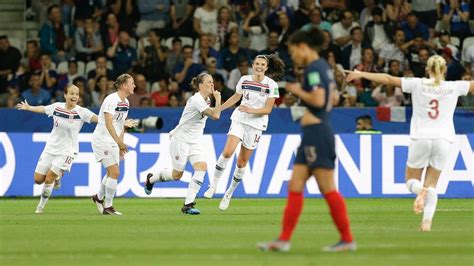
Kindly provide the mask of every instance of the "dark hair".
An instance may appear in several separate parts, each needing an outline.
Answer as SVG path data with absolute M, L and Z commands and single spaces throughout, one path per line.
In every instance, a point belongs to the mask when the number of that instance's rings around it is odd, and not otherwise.
M 389 67 L 394 63 L 396 62 L 397 63 L 400 65 L 401 65 L 400 61 L 395 59 L 391 59 L 393 60 L 390 60 L 388 65 Z
M 383 12 L 382 8 L 381 8 L 377 6 L 373 8 L 371 14 L 373 16 L 383 16 Z
M 183 43 L 182 42 L 182 41 L 179 37 L 175 37 L 172 39 L 172 43 L 173 45 L 177 42 Z
M 31 39 L 32 40 L 28 40 L 27 43 L 28 44 L 34 44 L 35 47 L 39 47 L 38 42 L 37 40 Z M 1 40 L 1 36 L 0 38 Z
M 361 120 L 365 122 L 368 122 L 371 126 L 372 124 L 372 119 L 370 115 L 364 115 L 360 116 L 356 118 L 356 122 L 360 120 Z
M 303 43 L 307 45 L 312 49 L 319 52 L 319 50 L 321 46 L 324 42 L 325 37 L 320 29 L 316 27 L 312 27 L 307 31 L 303 30 L 299 30 L 294 33 L 290 36 L 289 41 L 288 40 L 289 45 L 298 45 Z
M 405 16 L 408 17 L 414 17 L 412 16 L 417 17 L 416 14 L 412 11 L 410 12 Z
M 223 84 L 224 86 L 224 79 L 222 75 L 218 73 L 216 73 L 212 75 L 212 77 L 214 81 L 214 83 L 218 82 Z
M 158 38 L 162 39 L 162 30 L 161 30 L 157 28 L 154 28 L 148 31 L 150 32 L 148 33 L 153 32 Z
M 350 35 L 352 36 L 356 30 L 360 30 L 362 33 L 362 28 L 358 26 L 355 27 L 350 30 Z
M 75 84 L 71 84 L 67 85 L 64 89 L 64 94 L 67 94 L 68 93 L 68 89 L 72 87 L 73 86 L 79 89 Z
M 257 55 L 254 59 L 260 58 L 264 58 L 267 62 L 268 69 L 265 73 L 265 75 L 271 78 L 276 81 L 278 81 L 282 79 L 285 75 L 285 65 L 283 61 L 276 54 L 272 54 L 270 55 Z
M 60 9 L 59 5 L 55 4 L 54 4 L 50 6 L 49 6 L 47 10 L 47 12 L 48 16 L 49 16 L 54 8 L 56 8 Z
M 339 19 L 342 20 L 344 17 L 345 19 L 345 13 L 350 13 L 352 16 L 353 14 L 350 10 L 346 9 L 344 9 L 340 11 L 339 15 Z
M 224 42 L 224 48 L 228 48 L 230 45 L 230 41 L 232 34 L 237 34 L 237 36 L 239 36 L 237 32 L 235 31 L 231 31 L 229 32 L 225 35 Z
M 190 83 L 190 85 L 195 91 L 199 91 L 199 84 L 202 84 L 205 76 L 210 75 L 207 73 L 202 73 L 192 79 Z
M 394 31 L 395 35 L 398 31 L 402 31 L 401 32 L 405 33 L 405 32 L 401 27 L 397 27 Z
M 0 40 L 4 40 L 2 39 L 8 40 L 8 39 L 7 35 L 0 35 Z
M 117 77 L 117 78 L 114 82 L 112 86 L 115 91 L 118 91 L 122 85 L 126 83 L 128 79 L 133 78 L 131 75 L 127 74 L 121 74 L 121 75 Z M 99 80 L 99 79 L 100 78 L 96 79 Z
M 190 45 L 184 45 L 181 50 L 183 53 L 185 49 L 189 49 L 193 50 L 193 47 Z
M 72 84 L 76 85 L 77 87 L 76 83 L 77 85 L 77 82 L 83 82 L 85 86 L 86 82 L 85 78 L 84 78 L 80 76 L 81 77 L 77 77 L 74 79 L 73 80 Z

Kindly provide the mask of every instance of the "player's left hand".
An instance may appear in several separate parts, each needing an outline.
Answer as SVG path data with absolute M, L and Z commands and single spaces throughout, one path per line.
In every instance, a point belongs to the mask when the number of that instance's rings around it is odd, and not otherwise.
M 242 105 L 238 107 L 238 110 L 242 112 L 249 113 L 251 113 L 251 110 L 254 110 L 248 107 L 249 106 Z
M 23 101 L 17 104 L 15 107 L 17 110 L 28 110 L 30 106 L 27 102 L 26 100 L 24 101 Z
M 138 126 L 138 122 L 136 120 L 132 119 L 127 119 L 126 121 L 125 119 L 124 126 L 127 128 L 134 128 Z
M 352 82 L 353 80 L 361 78 L 361 72 L 357 70 L 352 71 L 346 70 L 343 71 L 347 74 L 346 78 L 346 82 Z

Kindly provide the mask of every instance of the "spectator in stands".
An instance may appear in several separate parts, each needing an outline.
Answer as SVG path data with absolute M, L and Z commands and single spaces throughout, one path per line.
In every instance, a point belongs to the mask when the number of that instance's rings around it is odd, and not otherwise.
M 343 47 L 347 45 L 351 40 L 350 30 L 355 27 L 360 25 L 356 22 L 354 22 L 354 18 L 353 13 L 349 10 L 343 10 L 340 14 L 340 21 L 332 25 L 332 30 L 331 30 L 334 41 L 338 46 Z
M 245 75 L 250 75 L 254 72 L 253 71 L 246 57 L 240 57 L 238 61 L 237 67 L 230 72 L 229 78 L 227 83 L 227 87 L 235 91 L 235 89 L 241 77 Z
M 242 27 L 243 31 L 249 35 L 249 52 L 252 53 L 252 56 L 257 54 L 261 50 L 265 49 L 267 46 L 267 37 L 268 29 L 260 17 L 260 14 L 253 11 L 251 11 L 245 19 Z M 277 34 L 277 43 L 278 41 L 278 32 Z
M 470 72 L 472 76 L 473 74 L 474 76 L 474 44 L 471 44 L 470 46 L 462 48 L 465 49 L 464 55 L 466 72 Z
M 424 0 L 411 0 L 412 7 L 413 11 L 421 22 L 429 27 L 430 33 L 430 37 L 432 37 L 434 33 L 434 29 L 436 25 L 437 21 L 437 16 L 436 5 L 433 4 L 433 2 Z
M 463 107 L 473 109 L 474 112 L 474 96 L 473 94 L 469 94 L 466 96 L 462 96 L 458 99 L 460 99 L 460 105 Z M 466 73 L 462 76 L 462 80 L 469 81 L 473 80 L 472 75 L 473 74 Z
M 380 85 L 372 91 L 372 98 L 379 103 L 379 106 L 390 107 L 392 107 L 401 106 L 404 100 L 404 96 L 402 91 L 401 88 L 393 86 L 387 85 Z
M 194 0 L 172 0 L 171 3 L 170 16 L 172 24 L 173 31 L 175 32 L 176 36 L 183 36 L 194 37 L 195 35 L 193 31 L 193 20 L 192 16 L 195 8 Z
M 65 33 L 64 25 L 62 23 L 60 10 L 58 5 L 53 5 L 48 8 L 48 21 L 44 23 L 39 33 L 40 39 L 41 48 L 42 52 L 46 52 L 50 54 L 55 62 L 60 62 L 66 60 L 66 52 L 71 46 L 73 42 L 72 38 Z
M 92 18 L 86 18 L 84 22 L 83 27 L 78 28 L 75 33 L 75 47 L 77 52 L 76 56 L 78 60 L 86 62 L 91 61 L 96 59 L 98 55 L 102 54 L 104 50 L 100 33 L 97 28 Z
M 87 18 L 91 17 L 95 20 L 96 20 L 102 16 L 103 12 L 103 6 L 101 1 L 99 0 L 75 0 L 75 20 L 84 20 Z
M 388 20 L 394 22 L 398 24 L 402 23 L 406 18 L 406 17 L 412 10 L 411 5 L 405 0 L 388 0 L 388 2 L 386 6 L 386 11 Z
M 212 45 L 216 42 L 217 24 L 217 10 L 215 6 L 215 0 L 205 0 L 203 6 L 197 8 L 193 16 L 193 26 L 194 30 L 199 36 L 203 34 L 209 34 L 212 36 L 211 41 Z
M 183 62 L 178 64 L 177 64 L 175 68 L 173 73 L 173 77 L 178 81 L 181 92 L 190 92 L 193 90 L 190 86 L 191 79 L 201 73 L 206 69 L 202 64 L 198 64 L 194 63 L 192 59 L 193 49 L 190 45 L 186 45 L 182 47 Z
M 372 16 L 372 21 L 369 21 L 366 26 L 364 32 L 364 38 L 365 42 L 369 44 L 373 47 L 375 52 L 378 53 L 384 47 L 390 43 L 389 35 L 391 37 L 392 28 L 392 24 L 388 23 L 384 23 L 383 14 L 383 9 L 379 7 L 374 7 L 371 12 Z
M 231 11 L 228 6 L 223 6 L 219 8 L 217 18 L 217 41 L 215 47 L 219 48 L 224 46 L 225 37 L 229 32 L 238 30 L 238 26 L 236 22 L 235 22 L 231 13 Z M 212 34 L 211 37 L 210 35 L 211 39 L 210 41 L 212 41 Z
M 458 0 L 451 0 L 444 6 L 443 13 L 443 21 L 450 25 L 450 31 L 452 35 L 458 37 L 461 42 L 467 37 L 471 35 L 471 32 L 469 24 L 469 4 L 463 1 L 462 3 Z
M 30 72 L 34 72 L 40 70 L 41 70 L 41 65 L 40 54 L 41 56 L 40 49 L 38 43 L 38 41 L 34 40 L 29 40 L 27 41 L 26 54 L 26 58 L 24 59 L 26 67 L 27 65 L 27 70 Z M 2 63 L 5 60 L 1 60 Z
M 362 63 L 358 65 L 356 65 L 354 69 L 359 71 L 368 72 L 378 73 L 379 72 L 375 63 L 375 54 L 373 48 L 369 47 L 362 49 Z M 370 82 L 366 80 L 362 79 L 362 80 L 358 79 L 353 81 L 353 83 L 359 92 L 366 88 L 370 87 Z
M 101 105 L 106 96 L 113 92 L 111 88 L 111 87 L 108 86 L 108 80 L 106 76 L 99 76 L 98 78 L 97 76 L 97 81 L 96 85 L 94 89 L 91 93 L 92 99 L 92 106 L 95 107 L 100 108 Z
M 172 75 L 174 70 L 178 64 L 183 62 L 183 57 L 181 53 L 182 51 L 182 42 L 180 38 L 176 37 L 172 39 L 172 47 L 170 51 L 168 53 L 165 70 L 166 69 L 166 74 Z
M 346 69 L 353 69 L 357 65 L 361 63 L 363 43 L 363 33 L 361 27 L 355 27 L 350 30 L 351 36 L 351 43 L 342 49 L 342 59 L 343 57 L 342 66 Z
M 426 77 L 426 71 L 425 71 L 427 64 L 427 62 L 430 56 L 430 52 L 428 48 L 420 48 L 418 52 L 418 60 L 419 61 L 410 63 L 410 68 L 412 71 L 415 77 L 421 78 Z
M 153 104 L 151 98 L 150 98 L 145 97 L 141 98 L 139 102 L 139 106 L 137 107 L 144 108 L 149 108 L 153 107 Z
M 118 39 L 119 33 L 121 28 L 116 16 L 114 12 L 109 12 L 106 16 L 106 18 L 105 23 L 102 23 L 101 28 L 101 38 L 103 45 L 105 51 L 113 45 Z
M 287 48 L 279 43 L 278 39 L 279 37 L 279 32 L 274 30 L 270 30 L 268 34 L 267 43 L 266 41 L 267 47 L 265 50 L 261 50 L 258 54 L 270 55 L 271 54 L 278 54 L 278 55 L 282 60 L 285 64 L 285 71 L 290 72 L 292 67 L 292 61 Z
M 279 0 L 269 0 L 268 2 L 266 21 L 265 20 L 267 27 L 271 30 L 277 30 L 281 27 L 280 22 L 279 16 L 280 12 L 285 12 L 290 22 L 290 24 L 292 24 L 293 18 L 293 13 L 290 7 L 286 5 L 285 5 Z
M 106 76 L 108 80 L 113 80 L 114 78 L 113 71 L 107 68 L 107 61 L 105 56 L 98 56 L 95 61 L 96 64 L 95 69 L 91 70 L 87 73 L 87 80 L 88 80 L 87 84 L 90 89 L 95 88 L 96 80 L 97 77 L 102 76 Z
M 121 74 L 126 73 L 137 63 L 137 56 L 136 49 L 129 45 L 130 37 L 128 33 L 122 30 L 119 34 L 119 38 L 117 42 L 113 46 L 109 48 L 107 52 L 107 56 L 112 59 L 114 72 L 117 76 Z
M 341 65 L 341 67 L 336 67 L 333 72 L 334 72 L 334 77 L 336 84 L 336 86 L 340 96 L 339 105 L 343 107 L 350 107 L 355 106 L 357 98 L 357 90 L 353 84 L 352 83 L 346 84 L 344 70 Z
M 10 46 L 8 38 L 5 34 L 0 37 L 0 93 L 4 93 L 6 91 L 8 75 L 15 74 L 19 66 L 21 58 L 21 53 L 17 48 Z
M 193 61 L 194 63 L 203 64 L 203 66 L 206 62 L 207 58 L 213 57 L 216 58 L 218 57 L 218 53 L 215 49 L 211 47 L 211 43 L 210 42 L 212 37 L 208 34 L 203 34 L 199 36 L 199 45 L 198 49 L 194 50 L 193 55 Z
M 438 49 L 442 49 L 446 47 L 450 47 L 450 48 L 455 46 L 451 41 L 451 36 L 449 32 L 447 31 L 441 31 L 439 35 L 439 42 L 437 47 L 435 48 Z
M 224 102 L 228 100 L 235 92 L 235 90 L 232 90 L 227 87 L 224 82 L 224 79 L 221 74 L 220 74 L 217 73 L 212 75 L 214 82 L 214 89 L 220 92 L 221 94 L 221 101 Z
M 136 86 L 133 94 L 128 97 L 130 107 L 138 107 L 140 106 L 140 102 L 142 98 L 147 98 L 151 99 L 151 93 L 148 92 L 147 87 L 147 81 L 145 76 L 141 74 L 136 74 L 134 78 L 134 79 Z
M 161 45 L 161 39 L 162 31 L 158 29 L 151 29 L 148 34 L 148 40 L 150 44 L 143 49 L 143 53 L 141 58 L 143 58 L 142 65 L 142 71 L 138 71 L 145 75 L 147 80 L 151 82 L 158 80 L 159 76 L 165 75 L 165 70 L 168 53 L 168 50 L 165 46 Z
M 382 132 L 378 130 L 373 129 L 372 123 L 372 119 L 370 115 L 364 115 L 356 118 L 356 129 L 355 133 L 358 134 L 381 134 Z
M 388 74 L 397 77 L 402 77 L 404 76 L 402 71 L 400 69 L 400 62 L 396 60 L 391 60 L 388 65 Z
M 155 107 L 165 107 L 168 105 L 169 99 L 170 94 L 168 77 L 161 77 L 158 82 L 159 84 L 160 90 L 158 91 L 153 92 L 151 96 L 152 99 Z
M 179 95 L 174 93 L 175 94 L 170 94 L 169 97 L 168 103 L 168 107 L 175 108 L 180 106 L 180 102 L 181 102 Z
M 247 58 L 247 61 L 251 61 L 246 49 L 240 47 L 239 44 L 240 41 L 238 32 L 230 32 L 226 37 L 225 48 L 220 51 L 218 59 L 218 68 L 223 68 L 229 72 L 233 69 L 237 67 L 237 62 L 240 57 Z
M 316 7 L 311 10 L 310 13 L 310 22 L 306 24 L 302 27 L 303 30 L 308 31 L 309 31 L 311 27 L 317 27 L 324 31 L 326 31 L 331 32 L 332 28 L 330 23 L 327 21 L 322 19 L 322 12 L 320 8 L 316 6 Z
M 86 90 L 86 79 L 81 76 L 79 76 L 72 81 L 73 84 L 79 88 L 79 95 L 82 99 L 83 103 L 82 107 L 91 107 L 92 103 L 92 97 L 90 92 L 87 88 Z
M 378 0 L 364 0 L 364 7 L 360 14 L 360 25 L 362 29 L 365 29 L 366 25 L 371 21 L 373 21 L 373 17 L 372 13 L 374 9 L 374 8 L 379 7 L 377 8 L 381 8 L 383 7 L 382 6 L 377 4 Z M 382 8 L 382 13 L 383 13 L 383 9 Z
M 459 80 L 461 79 L 464 72 L 464 67 L 460 64 L 458 55 L 458 51 L 457 48 L 453 47 L 445 47 L 439 52 L 446 61 L 447 65 L 446 81 L 452 81 Z
M 140 13 L 138 9 L 137 2 L 136 0 L 107 0 L 106 5 L 109 9 L 115 16 L 116 21 L 118 21 L 120 25 L 120 29 L 129 32 L 129 34 L 135 32 L 135 29 L 140 17 Z M 111 41 L 109 45 L 110 47 L 115 41 Z M 106 43 L 106 49 L 108 47 Z M 116 34 L 118 35 L 118 31 Z M 108 20 L 108 15 L 107 18 Z
M 279 28 L 280 33 L 279 37 L 279 41 L 280 45 L 287 47 L 287 42 L 289 37 L 295 30 L 294 26 L 291 24 L 288 15 L 284 12 L 280 12 L 278 13 L 279 23 L 280 27 Z
M 80 77 L 85 78 L 81 75 L 83 74 L 78 73 L 78 63 L 76 59 L 75 58 L 71 58 L 68 62 L 68 72 L 58 76 L 58 83 L 57 87 L 56 96 L 57 101 L 64 101 L 64 90 L 68 85 L 73 83 L 73 82 L 76 78 Z
M 310 15 L 312 10 L 316 7 L 315 2 L 314 0 L 300 0 L 299 3 L 299 8 L 295 11 L 294 16 L 295 18 L 294 22 L 294 26 L 297 30 L 298 29 L 311 22 Z
M 320 0 L 320 5 L 323 11 L 326 15 L 326 19 L 331 22 L 336 22 L 339 18 L 340 20 L 340 10 L 344 10 L 347 9 L 346 0 Z
M 29 86 L 31 87 L 22 93 L 22 98 L 26 101 L 27 101 L 29 105 L 34 106 L 43 105 L 47 105 L 50 103 L 51 99 L 51 94 L 47 91 L 41 87 L 41 74 L 39 73 L 33 73 L 30 75 Z
M 407 16 L 405 21 L 401 24 L 401 28 L 403 29 L 405 33 L 405 37 L 406 41 L 410 41 L 414 39 L 419 34 L 424 39 L 422 40 L 428 41 L 430 37 L 429 29 L 428 26 L 420 22 L 414 12 L 410 12 Z
M 223 69 L 218 69 L 217 66 L 217 59 L 213 57 L 209 57 L 206 61 L 206 70 L 202 73 L 206 73 L 212 75 L 218 74 L 221 75 L 224 80 L 223 84 L 227 84 L 227 77 L 228 73 Z
M 288 92 L 287 92 L 284 94 L 283 101 L 278 107 L 281 108 L 290 108 L 293 106 L 297 106 L 297 99 L 292 93 Z
M 321 44 L 321 49 L 320 56 L 326 59 L 326 61 L 329 57 L 329 53 L 331 52 L 334 54 L 336 63 L 337 62 L 341 62 L 342 53 L 340 47 L 334 44 L 332 38 L 331 33 L 328 31 L 323 31 L 324 39 L 324 41 L 322 45 Z
M 156 28 L 160 29 L 164 29 L 170 20 L 169 16 L 170 6 L 170 0 L 139 0 L 138 3 L 138 8 L 140 12 L 140 20 L 138 23 L 136 33 L 138 37 L 144 37 L 148 33 L 150 29 Z
M 410 67 L 411 67 L 413 63 L 415 63 L 419 61 L 418 55 L 420 50 L 421 49 L 425 48 L 429 50 L 432 49 L 436 49 L 436 45 L 432 42 L 424 41 L 420 33 L 416 33 L 414 39 L 409 43 L 411 44 L 408 49 L 408 53 L 406 57 L 407 57 Z
M 41 84 L 42 88 L 46 89 L 47 90 L 54 95 L 53 93 L 55 93 L 59 75 L 56 70 L 52 63 L 51 57 L 49 54 L 45 53 L 43 54 L 42 54 L 40 58 L 41 60 L 41 64 L 42 68 L 40 74 Z
M 381 50 L 379 55 L 378 64 L 378 68 L 386 70 L 383 72 L 388 72 L 388 62 L 391 60 L 397 60 L 402 63 L 401 68 L 403 72 L 407 67 L 406 59 L 404 54 L 408 52 L 408 47 L 412 44 L 408 42 L 405 44 L 405 36 L 404 32 L 401 28 L 397 28 L 395 31 L 394 41 L 388 45 L 384 46 Z

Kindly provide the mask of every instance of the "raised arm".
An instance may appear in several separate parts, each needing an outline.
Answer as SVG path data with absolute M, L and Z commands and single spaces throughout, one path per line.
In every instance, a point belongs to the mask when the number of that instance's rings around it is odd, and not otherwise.
M 361 78 L 369 80 L 387 85 L 393 85 L 391 86 L 401 87 L 401 80 L 399 77 L 395 77 L 384 73 L 372 73 L 368 72 L 352 71 L 344 71 L 348 74 L 345 81 L 349 82 L 353 81 L 353 80 Z
M 234 93 L 223 105 L 222 103 L 221 109 L 222 111 L 228 108 L 233 106 L 241 99 L 242 95 L 243 94 Z
M 214 91 L 213 94 L 216 102 L 216 106 L 213 108 L 208 108 L 203 111 L 202 114 L 207 116 L 214 120 L 218 120 L 220 118 L 221 110 L 222 112 L 221 99 L 221 95 L 219 91 Z
M 37 113 L 41 113 L 43 114 L 45 113 L 45 109 L 44 106 L 30 106 L 27 102 L 26 100 L 19 103 L 16 106 L 17 111 L 18 110 L 24 110 L 33 112 Z M 472 88 L 472 82 L 471 84 L 471 90 Z

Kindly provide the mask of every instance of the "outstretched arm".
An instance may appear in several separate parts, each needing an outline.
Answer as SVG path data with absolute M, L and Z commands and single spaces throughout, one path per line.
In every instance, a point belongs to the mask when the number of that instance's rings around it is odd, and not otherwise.
M 16 109 L 21 110 L 25 110 L 37 113 L 41 113 L 44 114 L 45 112 L 44 106 L 30 106 L 27 102 L 26 100 L 19 103 L 16 105 Z
M 398 87 L 401 87 L 401 79 L 387 74 L 382 73 L 378 73 L 362 72 L 355 70 L 357 71 L 344 71 L 348 74 L 345 81 L 350 82 L 356 79 L 360 79 L 361 78 L 373 81 L 375 82 Z
M 241 99 L 242 95 L 243 94 L 235 93 L 223 104 L 222 103 L 221 109 L 222 111 L 228 108 L 233 106 Z

